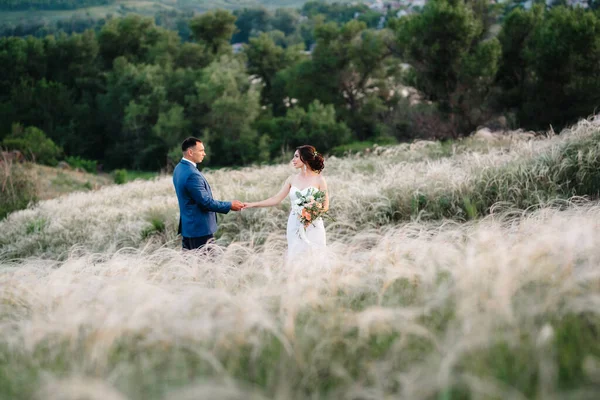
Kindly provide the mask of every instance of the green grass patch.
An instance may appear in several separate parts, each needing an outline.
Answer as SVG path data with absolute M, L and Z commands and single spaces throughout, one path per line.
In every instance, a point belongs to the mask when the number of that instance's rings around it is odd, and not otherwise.
M 126 172 L 126 176 L 127 182 L 129 182 L 134 181 L 139 179 L 144 180 L 151 180 L 158 177 L 159 173 L 155 172 L 145 171 L 127 170 Z
M 142 171 L 119 169 L 112 172 L 114 183 L 119 184 L 123 184 L 137 180 L 151 180 L 158 177 L 160 175 L 156 172 Z
M 149 219 L 149 226 L 143 229 L 141 236 L 143 240 L 147 239 L 154 235 L 160 235 L 165 233 L 166 229 L 166 224 L 162 216 L 156 215 L 152 215 Z
M 58 172 L 56 177 L 51 180 L 51 186 L 53 186 L 55 190 L 65 193 L 76 191 L 88 191 L 93 189 L 93 184 L 88 180 L 84 182 L 78 179 L 71 175 L 62 172 Z
M 43 231 L 46 226 L 47 226 L 48 222 L 47 220 L 43 218 L 39 218 L 29 222 L 28 223 L 26 227 L 26 233 L 27 235 L 39 233 Z

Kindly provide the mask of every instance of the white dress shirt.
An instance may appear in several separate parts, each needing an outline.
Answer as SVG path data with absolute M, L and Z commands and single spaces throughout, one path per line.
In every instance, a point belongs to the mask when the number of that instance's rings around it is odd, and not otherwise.
M 197 164 L 192 161 L 185 158 L 182 158 L 182 161 L 185 161 L 192 164 L 195 167 L 197 167 Z

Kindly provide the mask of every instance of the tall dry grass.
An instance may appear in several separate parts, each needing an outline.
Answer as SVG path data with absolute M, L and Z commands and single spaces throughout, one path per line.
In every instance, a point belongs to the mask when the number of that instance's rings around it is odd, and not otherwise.
M 387 150 L 381 154 L 357 159 L 345 158 L 328 160 L 325 173 L 329 184 L 333 215 L 337 222 L 327 226 L 329 239 L 340 241 L 367 228 L 378 228 L 389 224 L 414 220 L 469 220 L 491 213 L 500 208 L 515 208 L 524 209 L 541 206 L 558 198 L 566 200 L 574 196 L 595 197 L 600 189 L 600 126 L 592 119 L 582 121 L 572 129 L 544 140 L 514 142 L 491 146 L 457 144 L 453 148 L 435 144 L 414 152 L 401 146 Z M 32 255 L 55 258 L 66 257 L 71 246 L 80 245 L 93 252 L 113 251 L 123 247 L 178 247 L 176 233 L 178 209 L 171 178 L 163 178 L 148 182 L 137 182 L 122 186 L 107 187 L 93 193 L 79 193 L 40 203 L 36 208 L 12 214 L 5 222 L 0 222 L 0 258 L 23 257 Z M 287 164 L 238 170 L 219 170 L 206 173 L 217 198 L 250 201 L 267 198 L 277 192 L 292 170 Z M 234 242 L 250 242 L 258 246 L 273 236 L 282 237 L 290 207 L 286 199 L 280 208 L 247 210 L 220 217 L 219 241 L 224 245 Z
M 37 200 L 37 187 L 27 164 L 24 165 L 16 163 L 11 159 L 5 156 L 4 153 L 0 153 L 0 221 L 12 212 L 26 208 L 30 204 Z
M 550 208 L 521 217 L 497 216 L 470 223 L 435 226 L 420 222 L 359 233 L 329 247 L 326 253 L 306 257 L 302 262 L 286 265 L 283 258 L 284 242 L 276 237 L 259 250 L 243 243 L 216 248 L 213 257 L 203 257 L 166 248 L 152 251 L 125 249 L 112 253 L 90 253 L 83 249 L 75 250 L 66 260 L 53 262 L 36 258 L 12 262 L 4 261 L 0 267 L 0 397 L 15 399 L 151 399 L 246 398 L 455 399 L 594 398 L 600 388 L 600 235 L 600 205 L 584 203 L 561 212 Z

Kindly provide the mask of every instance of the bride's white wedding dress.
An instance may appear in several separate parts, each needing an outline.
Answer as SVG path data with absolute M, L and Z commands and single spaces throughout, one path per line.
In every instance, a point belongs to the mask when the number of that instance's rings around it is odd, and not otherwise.
M 312 251 L 324 248 L 326 245 L 326 234 L 323 219 L 319 218 L 306 228 L 305 234 L 302 225 L 298 217 L 300 210 L 296 205 L 297 198 L 296 193 L 297 191 L 304 195 L 307 190 L 311 188 L 317 190 L 319 189 L 311 186 L 301 190 L 291 185 L 289 196 L 291 201 L 291 211 L 288 220 L 287 228 L 288 256 L 288 260 L 301 256 Z

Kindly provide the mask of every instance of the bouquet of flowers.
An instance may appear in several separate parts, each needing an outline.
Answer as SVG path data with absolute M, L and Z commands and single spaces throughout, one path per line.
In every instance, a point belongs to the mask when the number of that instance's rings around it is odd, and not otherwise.
M 300 192 L 296 191 L 297 199 L 294 206 L 294 210 L 305 230 L 319 218 L 326 217 L 332 218 L 324 210 L 325 192 L 318 190 L 315 188 L 310 188 L 304 195 Z

